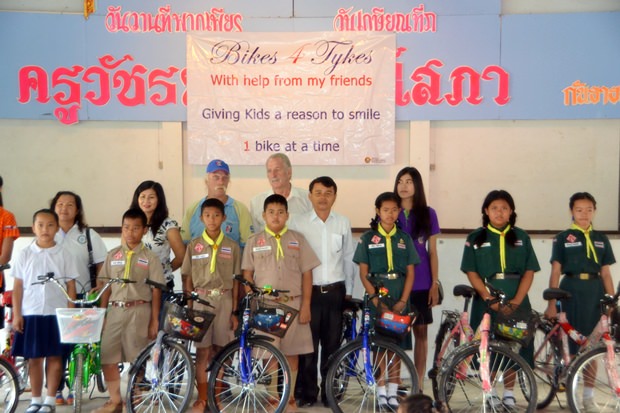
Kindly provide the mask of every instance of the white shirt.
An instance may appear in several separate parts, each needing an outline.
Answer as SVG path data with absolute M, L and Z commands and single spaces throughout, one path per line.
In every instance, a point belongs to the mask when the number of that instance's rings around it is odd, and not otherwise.
M 292 187 L 290 193 L 287 199 L 288 206 L 288 210 L 290 217 L 299 214 L 313 210 L 312 204 L 308 198 L 309 192 L 300 188 Z M 264 202 L 268 196 L 274 194 L 272 189 L 259 194 L 253 198 L 250 203 L 250 212 L 252 217 L 253 229 L 253 233 L 258 233 L 264 229 L 265 223 L 262 217 L 262 214 L 264 210 Z
M 299 214 L 289 220 L 288 227 L 302 233 L 309 243 L 322 263 L 313 269 L 313 285 L 325 285 L 337 282 L 344 281 L 347 295 L 352 295 L 354 279 L 357 271 L 352 259 L 355 251 L 350 222 L 348 218 L 332 211 L 324 223 L 313 210 L 309 212 Z
M 58 244 L 50 248 L 40 248 L 34 240 L 28 247 L 22 250 L 12 270 L 12 275 L 23 282 L 22 315 L 55 315 L 55 308 L 66 308 L 68 304 L 67 298 L 57 285 L 50 282 L 43 285 L 39 284 L 33 285 L 33 283 L 39 281 L 38 276 L 53 272 L 56 279 L 63 283 L 69 280 L 77 278 L 78 272 L 75 259 L 67 249 Z
M 89 230 L 92 245 L 93 261 L 96 264 L 104 262 L 107 255 L 107 249 L 99 234 L 92 229 L 79 230 L 77 223 L 76 222 L 66 234 L 61 227 L 55 236 L 56 243 L 61 245 L 71 253 L 75 260 L 78 272 L 78 276 L 76 280 L 76 289 L 78 294 L 90 290 L 90 276 L 88 268 L 89 258 L 86 233 L 85 231 Z

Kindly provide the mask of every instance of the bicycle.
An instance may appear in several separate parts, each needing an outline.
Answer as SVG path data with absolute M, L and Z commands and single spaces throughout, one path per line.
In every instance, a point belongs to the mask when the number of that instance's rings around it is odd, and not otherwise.
M 209 365 L 208 398 L 209 409 L 213 412 L 267 412 L 280 413 L 284 411 L 288 403 L 292 385 L 290 368 L 285 355 L 271 343 L 274 338 L 256 334 L 256 330 L 283 337 L 298 311 L 273 300 L 264 300 L 265 295 L 277 299 L 289 291 L 273 289 L 269 286 L 259 287 L 242 277 L 236 275 L 234 279 L 251 290 L 241 301 L 242 316 L 237 338 L 220 350 Z
M 376 389 L 385 382 L 403 384 L 409 389 L 403 393 L 409 394 L 418 392 L 419 388 L 416 370 L 412 360 L 398 345 L 398 341 L 393 340 L 376 333 L 376 327 L 371 324 L 370 302 L 376 298 L 381 299 L 387 296 L 387 291 L 383 288 L 378 288 L 378 293 L 370 295 L 365 293 L 363 301 L 363 317 L 360 331 L 356 338 L 345 345 L 330 357 L 328 372 L 326 378 L 325 391 L 330 408 L 335 412 L 393 411 L 389 404 L 381 403 Z M 397 323 L 401 333 L 409 334 L 409 329 L 415 318 L 411 316 L 406 325 Z M 403 381 L 411 380 L 409 384 Z M 394 368 L 400 365 L 400 369 Z M 400 396 L 404 395 L 399 391 Z
M 438 373 L 441 366 L 446 357 L 454 351 L 459 345 L 471 342 L 474 336 L 474 332 L 469 324 L 469 306 L 476 293 L 473 287 L 463 284 L 454 286 L 453 293 L 455 297 L 463 296 L 465 300 L 463 311 L 447 310 L 442 310 L 442 320 L 435 339 L 435 348 L 432 367 L 427 373 L 432 382 L 433 395 L 436 400 L 439 398 L 438 384 Z
M 101 289 L 90 298 L 72 299 L 68 294 L 65 288 L 54 276 L 53 271 L 46 274 L 38 276 L 38 281 L 32 284 L 44 284 L 51 282 L 63 292 L 68 301 L 76 305 L 76 308 L 58 308 L 56 312 L 62 342 L 75 344 L 69 358 L 67 384 L 74 394 L 73 405 L 73 411 L 78 413 L 82 410 L 83 392 L 90 387 L 91 380 L 95 381 L 98 390 L 103 393 L 107 390 L 103 377 L 100 355 L 100 339 L 106 310 L 99 308 L 91 308 L 114 283 L 122 284 L 135 282 L 130 280 L 118 278 L 109 279 Z
M 506 298 L 503 292 L 487 284 L 492 299 L 486 301 L 487 308 L 473 342 L 462 345 L 453 351 L 441 365 L 439 373 L 439 398 L 452 412 L 489 411 L 533 412 L 536 408 L 537 390 L 533 371 L 527 362 L 505 342 L 495 340 L 495 335 L 504 331 L 505 337 L 513 338 L 523 336 L 521 344 L 525 344 L 533 337 L 535 326 L 532 319 L 528 320 L 527 326 L 511 325 L 512 331 L 505 330 L 508 325 L 496 320 L 494 335 L 491 330 L 491 318 L 490 309 L 493 304 L 500 303 L 500 310 L 495 318 L 500 318 Z M 525 405 L 516 404 L 512 406 L 504 405 L 504 401 L 497 396 L 497 388 L 502 383 L 505 389 L 513 389 L 516 400 L 525 400 Z
M 195 375 L 193 359 L 188 349 L 187 340 L 200 342 L 215 317 L 212 313 L 190 309 L 180 306 L 188 299 L 212 307 L 208 302 L 200 298 L 197 293 L 184 291 L 174 292 L 165 285 L 146 279 L 145 283 L 163 291 L 169 293 L 164 306 L 164 328 L 158 332 L 157 338 L 148 344 L 140 353 L 129 369 L 126 399 L 126 408 L 128 413 L 145 412 L 183 412 L 187 410 L 192 397 Z
M 549 405 L 558 392 L 567 390 L 567 398 L 569 406 L 573 412 L 589 411 L 618 411 L 620 407 L 620 380 L 618 376 L 618 358 L 616 354 L 620 352 L 620 348 L 611 332 L 607 312 L 617 310 L 620 291 L 620 284 L 615 295 L 605 295 L 601 302 L 601 319 L 587 338 L 573 328 L 562 309 L 562 301 L 570 299 L 572 294 L 556 287 L 547 289 L 542 293 L 545 300 L 556 300 L 558 312 L 556 320 L 547 320 L 541 316 L 537 332 L 540 340 L 535 346 L 535 373 L 540 387 L 539 394 L 543 395 L 538 404 L 540 409 Z M 586 384 L 596 388 L 595 394 L 589 402 L 580 397 Z M 570 354 L 568 342 L 569 338 L 580 346 L 574 358 Z
M 12 361 L 3 354 L 0 358 L 0 411 L 6 413 L 13 413 L 16 411 L 19 399 L 19 395 L 23 392 L 23 388 L 20 386 L 19 373 Z M 0 266 L 0 271 L 10 268 L 9 263 Z

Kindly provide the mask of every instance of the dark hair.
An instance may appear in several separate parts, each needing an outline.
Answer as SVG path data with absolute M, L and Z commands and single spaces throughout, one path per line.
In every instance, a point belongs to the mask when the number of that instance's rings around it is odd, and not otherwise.
M 61 196 L 72 196 L 75 201 L 77 211 L 74 223 L 77 223 L 79 231 L 83 231 L 87 226 L 87 224 L 84 217 L 83 204 L 80 196 L 75 193 L 71 191 L 58 191 L 50 203 L 50 209 L 55 211 L 56 205 L 58 201 Z
M 309 187 L 309 192 L 313 192 L 312 191 L 315 184 L 320 184 L 328 188 L 334 188 L 334 193 L 337 193 L 337 186 L 335 182 L 331 177 L 327 176 L 322 176 L 314 179 L 310 182 Z
M 263 211 L 266 211 L 268 205 L 271 204 L 279 204 L 284 206 L 287 212 L 288 212 L 288 203 L 285 197 L 281 195 L 277 194 L 272 194 L 265 199 L 263 207 Z
M 0 207 L 4 206 L 3 205 L 2 194 L 0 190 L 0 192 Z M 3 187 L 3 180 L 1 176 L 0 177 L 0 189 Z
M 418 393 L 416 394 L 411 394 L 401 401 L 400 405 L 403 409 L 404 413 L 432 413 L 436 411 L 443 411 L 443 402 L 433 400 L 430 396 L 423 394 Z
M 53 216 L 56 223 L 57 224 L 59 224 L 59 218 L 55 211 L 51 209 L 45 208 L 36 211 L 33 215 L 33 225 L 38 215 L 43 214 L 48 214 Z
M 139 208 L 139 195 L 146 190 L 150 189 L 154 190 L 157 197 L 157 204 L 150 221 L 148 225 L 154 237 L 164 221 L 169 215 L 169 213 L 163 188 L 161 184 L 155 181 L 147 180 L 139 184 L 134 193 L 130 208 Z
M 213 207 L 218 209 L 224 216 L 225 214 L 225 205 L 219 199 L 213 198 L 207 198 L 201 205 L 201 216 L 202 214 L 206 208 Z
M 392 192 L 384 192 L 377 197 L 375 201 L 375 208 L 380 209 L 384 202 L 391 201 L 395 202 L 400 208 L 400 199 L 396 193 Z M 380 219 L 378 214 L 375 214 L 375 218 L 371 219 L 370 226 L 373 230 L 377 230 Z
M 482 226 L 486 228 L 490 224 L 490 219 L 485 211 L 490 205 L 493 202 L 499 200 L 503 200 L 507 202 L 512 211 L 512 213 L 509 219 L 510 229 L 506 234 L 505 238 L 507 243 L 513 247 L 517 239 L 516 234 L 514 231 L 514 227 L 516 223 L 517 215 L 515 211 L 515 204 L 511 195 L 506 190 L 492 190 L 486 197 L 481 208 L 482 218 Z M 474 241 L 475 245 L 479 247 L 481 245 L 486 241 L 486 231 L 482 231 Z
M 422 177 L 418 170 L 414 167 L 405 167 L 399 171 L 396 177 L 394 185 L 394 193 L 398 194 L 397 188 L 399 180 L 405 175 L 410 175 L 413 181 L 414 188 L 413 205 L 411 212 L 413 222 L 411 235 L 413 239 L 417 239 L 421 234 L 427 240 L 431 234 L 431 221 L 430 212 L 427 204 Z
M 590 193 L 586 192 L 577 192 L 570 197 L 569 206 L 570 209 L 572 210 L 576 201 L 581 200 L 588 200 L 592 202 L 595 210 L 596 210 L 596 204 L 597 204 L 595 199 Z
M 127 219 L 139 219 L 141 220 L 144 227 L 148 226 L 147 225 L 147 218 L 145 213 L 139 208 L 130 208 L 123 214 L 122 218 L 122 222 L 124 222 L 126 218 Z

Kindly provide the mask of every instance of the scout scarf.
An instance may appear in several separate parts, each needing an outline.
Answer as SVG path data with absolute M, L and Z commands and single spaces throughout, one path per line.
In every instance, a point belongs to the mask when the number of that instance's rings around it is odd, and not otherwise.
M 131 259 L 134 253 L 134 250 L 130 249 L 128 249 L 126 253 L 126 257 L 124 271 L 123 278 L 127 280 L 129 279 L 131 267 Z M 121 288 L 127 286 L 124 282 L 121 287 Z M 144 247 L 142 243 L 141 245 L 141 249 Z
M 499 245 L 500 253 L 500 258 L 501 272 L 504 272 L 506 267 L 506 250 L 505 235 L 511 227 L 509 223 L 502 232 L 498 230 L 491 225 L 487 225 L 487 229 L 493 233 L 500 235 L 500 247 Z
M 598 264 L 598 260 L 595 249 L 590 236 L 590 232 L 592 231 L 592 225 L 591 225 L 585 230 L 573 223 L 571 226 L 571 229 L 577 230 L 582 232 L 584 235 L 586 239 L 586 243 L 587 257 L 589 260 L 591 257 L 591 252 L 594 257 L 594 261 Z
M 282 247 L 281 242 L 281 238 L 287 231 L 287 227 L 285 226 L 281 232 L 277 234 L 270 230 L 269 228 L 265 227 L 265 232 L 272 236 L 276 239 L 277 243 L 277 249 L 276 260 L 278 260 L 282 257 L 284 256 Z
M 388 272 L 393 271 L 393 258 L 391 238 L 397 232 L 397 228 L 395 224 L 392 229 L 389 233 L 384 230 L 380 223 L 377 228 L 378 232 L 386 239 L 386 249 L 388 265 Z
M 224 235 L 222 231 L 220 231 L 219 235 L 215 241 L 210 238 L 205 230 L 202 235 L 202 237 L 208 245 L 212 247 L 212 257 L 210 263 L 210 273 L 214 273 L 216 268 L 216 260 L 218 247 L 220 246 L 224 238 Z

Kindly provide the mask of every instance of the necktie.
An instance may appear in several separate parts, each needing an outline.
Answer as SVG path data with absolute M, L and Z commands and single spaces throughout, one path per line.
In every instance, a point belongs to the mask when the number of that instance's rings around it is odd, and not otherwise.
M 220 231 L 219 235 L 215 241 L 210 238 L 207 234 L 206 230 L 202 233 L 202 237 L 212 248 L 212 255 L 210 263 L 210 273 L 214 273 L 216 268 L 216 263 L 217 251 L 223 240 L 224 236 L 223 232 Z
M 571 229 L 573 229 L 581 231 L 584 235 L 586 239 L 587 258 L 591 258 L 591 254 L 593 255 L 594 259 L 595 262 L 598 263 L 598 260 L 596 252 L 590 236 L 590 232 L 592 231 L 592 225 L 591 225 L 585 230 L 575 224 L 572 224 Z
M 499 245 L 500 253 L 500 259 L 501 271 L 504 272 L 506 267 L 506 250 L 505 235 L 511 227 L 510 224 L 506 226 L 502 232 L 498 230 L 491 225 L 488 225 L 487 228 L 490 231 L 500 236 L 500 247 Z
M 277 234 L 270 230 L 269 228 L 265 227 L 265 232 L 272 236 L 276 239 L 277 243 L 277 249 L 276 260 L 278 260 L 282 257 L 284 256 L 282 247 L 281 242 L 281 238 L 287 231 L 287 227 L 284 228 L 281 232 Z
M 393 271 L 394 268 L 393 263 L 393 256 L 391 238 L 397 231 L 397 227 L 395 226 L 391 229 L 389 233 L 384 230 L 380 223 L 378 226 L 378 231 L 386 240 L 386 248 L 388 267 L 388 272 Z

